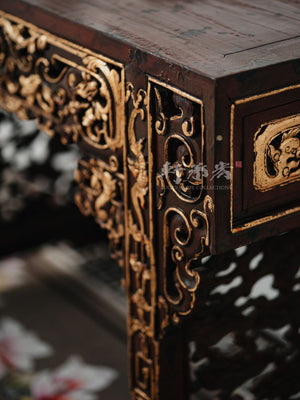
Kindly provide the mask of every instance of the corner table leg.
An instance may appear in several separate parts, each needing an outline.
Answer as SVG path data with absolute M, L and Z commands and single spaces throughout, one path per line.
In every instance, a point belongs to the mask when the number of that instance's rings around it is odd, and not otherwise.
M 209 244 L 209 215 L 213 210 L 213 202 L 209 195 L 203 193 L 203 176 L 188 180 L 188 174 L 197 162 L 203 162 L 201 145 L 202 141 L 201 104 L 193 98 L 186 98 L 175 89 L 166 88 L 155 82 L 148 81 L 147 90 L 134 88 L 134 84 L 127 83 L 125 94 L 128 118 L 123 158 L 124 164 L 125 256 L 125 272 L 128 301 L 128 324 L 129 358 L 131 374 L 130 388 L 134 400 L 186 400 L 185 386 L 187 369 L 185 365 L 181 319 L 190 314 L 194 306 L 200 279 L 194 268 Z M 165 116 L 162 97 L 170 110 L 179 109 L 178 114 Z M 172 162 L 167 158 L 172 147 Z M 164 169 L 167 164 L 168 170 Z

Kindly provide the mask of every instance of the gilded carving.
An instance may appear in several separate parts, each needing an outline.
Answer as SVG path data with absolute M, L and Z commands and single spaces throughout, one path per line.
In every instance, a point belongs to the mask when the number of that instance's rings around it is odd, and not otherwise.
M 147 93 L 144 89 L 135 90 L 132 84 L 128 83 L 126 89 L 126 101 L 130 111 L 127 129 L 128 143 L 128 150 L 127 163 L 130 192 L 130 205 L 127 210 L 128 220 L 128 238 L 129 244 L 127 277 L 128 275 L 128 284 L 129 330 L 130 335 L 129 344 L 131 360 L 133 367 L 132 376 L 133 398 L 147 400 L 154 399 L 157 386 L 156 373 L 158 367 L 156 363 L 158 346 L 155 336 L 156 292 L 156 278 L 155 271 L 151 263 L 151 258 L 153 251 L 149 236 L 149 208 L 151 203 L 149 199 L 149 180 L 148 165 L 146 157 L 148 101 Z M 137 131 L 136 126 L 138 122 L 144 128 L 144 135 Z
M 148 84 L 148 90 L 140 89 L 136 91 L 131 83 L 127 84 L 126 96 L 129 113 L 128 128 L 128 153 L 127 158 L 129 201 L 127 206 L 128 224 L 128 266 L 129 308 L 130 320 L 129 325 L 131 358 L 133 367 L 132 384 L 134 399 L 157 399 L 159 383 L 159 360 L 160 341 L 164 339 L 170 326 L 192 311 L 200 281 L 199 275 L 194 268 L 205 248 L 209 243 L 209 214 L 214 211 L 212 199 L 208 196 L 201 200 L 203 189 L 203 173 L 196 177 L 191 174 L 195 165 L 203 162 L 203 111 L 201 102 L 173 88 L 162 86 L 151 78 Z M 169 207 L 175 197 L 183 207 L 177 206 Z M 156 198 L 158 212 L 153 212 Z M 154 161 L 157 156 L 161 162 Z M 155 148 L 156 154 L 150 152 Z
M 157 100 L 159 111 L 159 118 L 156 119 L 155 123 L 155 127 L 156 133 L 160 135 L 164 135 L 166 130 L 167 120 L 167 119 L 163 111 L 162 101 L 160 93 L 157 88 L 154 88 L 155 94 Z
M 107 230 L 113 257 L 116 258 L 120 266 L 124 266 L 124 252 L 123 248 L 124 234 L 123 188 L 124 182 L 124 177 L 122 173 L 118 172 L 119 167 L 118 162 L 115 156 L 111 156 L 108 164 L 98 159 L 91 158 L 87 160 L 83 159 L 79 161 L 78 167 L 75 173 L 75 180 L 77 181 L 79 189 L 75 196 L 75 201 L 81 212 L 85 215 L 92 215 L 102 228 Z
M 102 228 L 107 229 L 113 256 L 117 259 L 120 265 L 124 265 L 124 222 L 123 199 L 124 176 L 119 165 L 117 150 L 124 145 L 125 116 L 124 105 L 125 86 L 124 69 L 122 65 L 62 39 L 56 37 L 15 17 L 10 16 L 0 11 L 0 104 L 6 111 L 16 113 L 21 119 L 37 118 L 40 128 L 52 135 L 60 132 L 62 143 L 83 141 L 95 150 L 110 151 L 109 162 L 105 162 L 94 158 L 80 160 L 75 176 L 79 186 L 79 192 L 74 199 L 84 215 L 93 215 Z
M 16 113 L 20 117 L 24 119 L 36 117 L 41 125 L 48 133 L 61 132 L 63 142 L 83 140 L 94 148 L 115 150 L 122 147 L 123 142 L 125 122 L 124 105 L 124 71 L 121 65 L 98 55 L 55 37 L 16 19 L 8 19 L 4 13 L 0 16 L 0 67 L 4 70 L 0 82 L 0 105 L 8 111 Z M 66 50 L 70 55 L 70 60 L 65 57 Z
M 153 96 L 156 101 L 155 107 L 153 111 L 155 114 L 154 128 L 156 133 L 163 137 L 161 138 L 164 154 L 165 163 L 157 174 L 157 184 L 161 189 L 159 192 L 159 207 L 161 207 L 166 186 L 181 200 L 185 202 L 194 203 L 198 201 L 202 195 L 203 185 L 203 136 L 204 132 L 203 113 L 203 106 L 201 101 L 185 93 L 152 80 L 153 82 Z
M 129 293 L 128 295 L 130 320 L 129 324 L 131 360 L 133 366 L 132 383 L 134 399 L 157 399 L 159 345 L 171 324 L 178 323 L 181 317 L 190 313 L 194 307 L 196 293 L 201 279 L 193 267 L 209 243 L 209 223 L 207 214 L 213 211 L 212 199 L 208 196 L 198 204 L 203 188 L 203 176 L 197 180 L 190 179 L 191 189 L 185 177 L 197 162 L 203 162 L 202 150 L 195 150 L 196 141 L 202 143 L 202 112 L 198 102 L 190 103 L 190 98 L 186 102 L 178 92 L 171 101 L 179 106 L 171 116 L 164 108 L 160 89 L 157 84 L 153 92 L 150 84 L 147 91 L 143 89 L 136 90 L 131 83 L 127 83 L 126 98 L 129 114 L 127 129 L 128 145 L 127 165 L 129 200 L 127 208 L 128 222 L 128 267 L 127 272 Z M 153 165 L 153 157 L 147 150 L 152 148 L 155 139 L 152 132 L 156 133 L 163 141 L 162 151 L 166 164 L 179 171 L 177 176 L 166 170 L 167 179 L 164 174 L 155 173 L 159 165 Z M 184 203 L 188 204 L 189 210 L 187 214 L 177 207 L 166 208 L 164 201 L 168 195 L 170 186 L 172 192 Z M 153 197 L 158 194 L 158 209 L 164 219 L 154 222 L 152 213 Z M 163 240 L 158 242 L 151 234 L 156 228 L 155 222 L 163 231 Z M 181 173 L 175 162 L 169 162 L 176 148 L 178 161 L 185 170 Z M 160 269 L 155 264 L 155 252 L 163 253 L 163 261 Z M 151 99 L 157 99 L 159 109 L 155 113 L 151 108 Z M 150 184 L 155 177 L 159 189 L 152 193 Z M 173 127 L 180 127 L 180 133 L 173 133 Z M 171 179 L 182 178 L 177 186 Z M 174 96 L 171 92 L 163 95 L 168 98 Z M 200 114 L 195 114 L 197 108 Z
M 254 149 L 253 176 L 253 187 L 259 191 L 265 191 L 297 181 L 299 178 L 298 169 L 291 170 L 289 176 L 283 176 L 279 169 L 276 171 L 277 156 L 272 160 L 272 156 L 268 148 L 270 143 L 277 150 L 279 150 L 278 144 L 281 140 L 280 133 L 299 124 L 299 114 L 280 119 L 266 122 L 255 132 L 253 145 Z M 242 223 L 235 220 L 235 204 L 238 204 L 235 194 L 236 190 L 235 179 L 240 173 L 235 167 L 236 158 L 235 154 L 238 146 L 235 146 L 235 135 L 239 136 L 240 132 L 236 130 L 237 116 L 242 105 L 254 103 L 263 99 L 271 99 L 274 95 L 274 99 L 281 94 L 291 94 L 300 88 L 300 84 L 294 84 L 294 85 L 282 87 L 271 91 L 236 100 L 230 107 L 230 165 L 231 169 L 230 188 L 230 229 L 233 234 L 273 221 L 296 213 L 300 211 L 300 206 L 288 207 L 282 210 L 278 210 L 261 217 L 251 219 Z M 268 137 L 264 133 L 264 129 L 268 129 Z M 281 171 L 285 168 L 281 163 Z M 282 153 L 283 147 L 279 151 Z
M 162 275 L 162 294 L 159 298 L 159 311 L 162 330 L 172 322 L 178 323 L 181 316 L 189 314 L 194 307 L 196 292 L 199 286 L 200 280 L 199 274 L 193 269 L 207 245 L 209 245 L 209 223 L 207 215 L 214 210 L 212 200 L 208 195 L 202 201 L 204 184 L 203 163 L 203 135 L 204 131 L 203 114 L 203 104 L 200 100 L 182 91 L 151 78 L 149 91 L 152 102 L 152 132 L 156 134 L 153 138 L 155 142 L 155 148 L 160 149 L 162 155 L 155 166 L 156 176 L 156 197 L 159 223 L 163 228 L 163 236 L 157 240 L 158 252 L 163 252 Z
M 209 224 L 208 215 L 214 211 L 214 205 L 211 197 L 207 195 L 204 199 L 202 209 L 197 208 L 193 208 L 187 217 L 180 208 L 174 207 L 167 208 L 164 215 L 164 241 L 163 245 L 164 253 L 164 261 L 163 266 L 164 276 L 164 295 L 168 302 L 173 321 L 177 324 L 180 316 L 189 314 L 192 310 L 195 302 L 195 294 L 198 288 L 200 281 L 200 276 L 193 268 L 193 264 L 197 263 L 204 251 L 205 247 L 209 245 Z
M 263 125 L 256 133 L 254 139 L 254 150 L 256 158 L 254 164 L 254 186 L 257 190 L 262 191 L 269 190 L 277 186 L 285 185 L 294 181 L 300 179 L 300 115 L 295 115 L 279 120 L 273 121 Z
M 128 82 L 126 96 L 127 100 L 132 102 L 133 108 L 128 123 L 128 138 L 130 153 L 127 158 L 128 166 L 133 178 L 130 193 L 130 198 L 133 206 L 133 210 L 129 210 L 129 234 L 135 244 L 132 249 L 129 256 L 129 263 L 135 274 L 137 281 L 135 286 L 136 290 L 132 297 L 137 309 L 137 315 L 143 331 L 146 329 L 150 332 L 154 328 L 145 327 L 144 311 L 151 313 L 151 300 L 139 301 L 141 297 L 141 293 L 146 294 L 146 282 L 151 286 L 151 278 L 149 270 L 148 260 L 150 255 L 150 242 L 145 229 L 144 213 L 146 198 L 148 191 L 148 175 L 146 162 L 144 154 L 145 138 L 136 139 L 135 124 L 138 117 L 143 121 L 145 120 L 145 111 L 143 107 L 147 107 L 147 99 L 146 92 L 140 89 L 135 96 L 133 86 Z M 138 248 L 136 244 L 139 244 Z
M 135 238 L 135 240 L 142 242 L 145 246 L 148 255 L 149 253 L 149 248 L 148 239 L 145 234 L 144 217 L 142 211 L 145 206 L 145 197 L 148 192 L 148 175 L 145 157 L 143 153 L 145 142 L 145 138 L 136 139 L 135 130 L 135 123 L 138 116 L 143 122 L 145 119 L 145 111 L 142 107 L 147 105 L 147 95 L 145 91 L 140 89 L 137 94 L 136 99 L 135 98 L 134 90 L 132 85 L 128 82 L 126 96 L 127 100 L 131 99 L 134 107 L 128 122 L 128 140 L 130 149 L 132 156 L 128 156 L 127 160 L 128 162 L 128 166 L 134 178 L 134 183 L 130 190 L 131 194 L 131 198 L 137 218 L 138 224 L 135 224 L 132 214 L 130 216 L 130 229 L 131 233 Z

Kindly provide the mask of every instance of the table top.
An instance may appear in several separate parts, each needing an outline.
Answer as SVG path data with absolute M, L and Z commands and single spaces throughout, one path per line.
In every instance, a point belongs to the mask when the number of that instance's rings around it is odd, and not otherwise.
M 254 0 L 250 2 L 245 0 L 198 0 L 183 2 L 172 0 L 133 0 L 129 1 L 111 0 L 13 0 L 1 0 L 1 8 L 30 21 L 56 34 L 60 34 L 73 41 L 81 42 L 90 38 L 90 47 L 100 47 L 96 44 L 102 38 L 99 34 L 127 44 L 143 51 L 211 78 L 216 78 L 293 59 L 300 57 L 300 6 L 298 0 Z M 63 28 L 59 33 L 59 26 L 54 21 L 62 21 Z M 80 36 L 74 37 L 74 26 L 76 26 Z M 52 20 L 42 20 L 44 15 L 51 16 Z

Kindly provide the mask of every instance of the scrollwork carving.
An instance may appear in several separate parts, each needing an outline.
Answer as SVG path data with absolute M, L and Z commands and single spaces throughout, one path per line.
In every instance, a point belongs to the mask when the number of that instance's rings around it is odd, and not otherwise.
M 154 126 L 155 131 L 161 138 L 160 142 L 163 149 L 165 162 L 161 169 L 157 174 L 157 183 L 161 187 L 159 203 L 163 203 L 164 190 L 166 186 L 181 200 L 186 202 L 195 203 L 200 199 L 203 188 L 203 132 L 204 128 L 203 119 L 203 107 L 201 101 L 174 88 L 170 88 L 166 85 L 162 86 L 154 81 L 152 93 L 156 103 L 153 111 L 155 115 Z
M 214 211 L 214 207 L 212 199 L 207 195 L 203 202 L 203 209 L 193 208 L 187 217 L 182 210 L 176 207 L 170 207 L 165 211 L 164 218 L 164 262 L 163 266 L 164 270 L 164 293 L 170 308 L 170 312 L 175 323 L 179 322 L 179 316 L 188 314 L 192 311 L 195 300 L 195 294 L 200 282 L 200 276 L 193 268 L 193 264 L 197 262 L 204 251 L 205 246 L 209 245 L 209 225 L 208 214 Z
M 194 306 L 197 291 L 200 281 L 199 275 L 194 268 L 209 243 L 209 220 L 208 216 L 213 210 L 213 203 L 211 197 L 203 195 L 204 189 L 203 156 L 203 134 L 204 130 L 202 101 L 175 88 L 151 78 L 150 91 L 150 97 L 152 101 L 152 130 L 155 143 L 154 147 L 160 151 L 155 167 L 156 175 L 156 198 L 158 210 L 158 222 L 163 230 L 163 237 L 159 236 L 157 244 L 159 253 L 163 252 L 162 271 L 159 300 L 158 304 L 162 333 L 171 323 L 178 323 L 182 316 L 190 314 Z
M 172 134 L 166 140 L 164 149 L 166 162 L 164 170 L 167 183 L 169 188 L 182 200 L 190 202 L 195 202 L 200 198 L 202 193 L 203 173 L 200 166 L 197 177 L 197 173 L 195 170 L 197 167 L 191 144 L 183 137 L 176 134 Z

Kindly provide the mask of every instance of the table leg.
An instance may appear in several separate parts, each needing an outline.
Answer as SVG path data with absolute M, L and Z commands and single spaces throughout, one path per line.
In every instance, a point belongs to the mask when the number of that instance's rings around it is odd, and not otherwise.
M 172 117 L 165 117 L 163 110 L 158 113 L 164 121 L 156 121 L 156 110 L 151 108 L 151 99 L 156 99 L 159 108 L 163 106 L 158 87 L 149 82 L 147 90 L 134 88 L 133 84 L 127 83 L 126 92 L 128 122 L 124 158 L 125 184 L 124 197 L 125 219 L 125 273 L 128 298 L 128 324 L 129 358 L 131 373 L 131 391 L 134 399 L 154 400 L 163 399 L 186 400 L 186 376 L 184 343 L 182 339 L 181 320 L 190 314 L 193 309 L 200 280 L 198 273 L 193 270 L 209 243 L 209 216 L 213 209 L 212 199 L 207 195 L 202 196 L 201 183 L 190 182 L 195 197 L 182 198 L 180 191 L 180 179 L 177 183 L 172 180 L 177 178 L 171 171 L 167 178 L 161 174 L 163 164 L 174 166 L 176 161 L 172 160 L 173 164 L 166 158 L 156 156 L 154 149 L 159 154 L 164 154 L 164 147 L 174 139 L 174 153 L 179 152 L 178 167 L 181 158 L 185 156 L 187 147 L 192 151 L 192 145 L 185 141 L 188 134 L 182 126 L 182 135 L 173 136 L 172 129 L 164 129 L 164 124 L 173 123 Z M 184 98 L 176 92 L 163 87 L 164 94 L 170 99 L 169 107 L 174 108 L 174 101 L 179 105 Z M 193 100 L 189 100 L 191 105 L 186 115 L 181 115 L 180 124 L 187 119 L 193 120 L 193 113 L 198 105 L 193 108 Z M 201 138 L 201 128 L 191 141 Z M 156 133 L 161 141 L 157 140 L 152 124 L 156 126 Z M 195 159 L 201 152 L 197 147 Z M 192 156 L 189 152 L 190 162 L 192 169 Z

